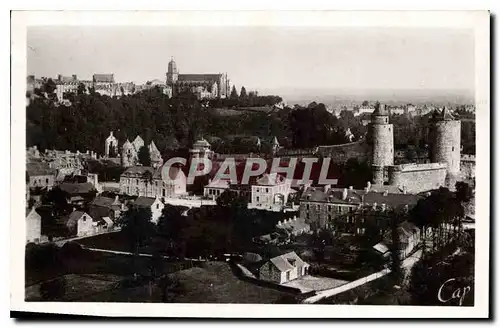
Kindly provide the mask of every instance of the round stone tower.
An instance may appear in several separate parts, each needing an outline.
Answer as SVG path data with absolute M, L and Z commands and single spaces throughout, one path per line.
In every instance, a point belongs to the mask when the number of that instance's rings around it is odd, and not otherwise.
M 168 64 L 168 70 L 166 75 L 167 77 L 167 85 L 176 83 L 178 79 L 178 71 L 176 63 L 172 58 L 170 62 Z
M 371 163 L 373 170 L 373 178 L 374 184 L 383 184 L 385 180 L 385 172 L 388 166 L 392 166 L 394 157 L 394 148 L 393 125 L 389 123 L 389 115 L 385 108 L 385 106 L 377 103 L 371 119 L 371 134 L 372 150 Z
M 430 152 L 431 158 L 431 162 L 436 163 L 447 163 L 447 172 L 449 176 L 457 176 L 460 172 L 461 122 L 458 118 L 457 118 L 445 107 L 440 111 L 434 112 L 431 128 L 431 147 Z

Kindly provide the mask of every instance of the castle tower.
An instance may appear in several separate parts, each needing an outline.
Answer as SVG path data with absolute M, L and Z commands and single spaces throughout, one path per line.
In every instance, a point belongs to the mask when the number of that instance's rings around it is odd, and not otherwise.
M 176 63 L 173 59 L 173 56 L 168 64 L 168 70 L 166 76 L 167 77 L 166 82 L 167 85 L 175 84 L 177 82 L 178 78 L 178 71 Z
M 373 178 L 374 184 L 383 184 L 385 180 L 385 172 L 388 166 L 392 166 L 394 161 L 394 148 L 393 125 L 389 123 L 389 116 L 384 105 L 377 103 L 374 111 L 372 114 L 370 127 L 371 131 L 372 151 L 371 163 L 373 171 Z
M 430 148 L 431 162 L 436 163 L 446 163 L 448 176 L 457 176 L 460 172 L 461 123 L 461 121 L 457 118 L 445 107 L 444 107 L 442 111 L 436 111 L 433 116 L 431 128 L 431 143 Z
M 111 131 L 109 136 L 108 137 L 105 141 L 105 156 L 109 158 L 111 153 L 112 157 L 116 157 L 118 154 L 117 149 L 118 151 L 118 140 L 113 136 L 113 132 Z

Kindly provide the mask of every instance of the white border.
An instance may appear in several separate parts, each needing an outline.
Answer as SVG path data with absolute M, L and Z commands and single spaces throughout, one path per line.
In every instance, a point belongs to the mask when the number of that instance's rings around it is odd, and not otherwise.
M 489 195 L 490 96 L 489 13 L 485 11 L 460 11 L 406 12 L 402 11 L 378 12 L 359 11 L 355 12 L 313 11 L 250 11 L 230 12 L 226 11 L 160 12 L 61 12 L 32 12 L 12 12 L 12 40 L 11 137 L 12 142 L 11 163 L 11 310 L 110 316 L 236 317 L 297 318 L 367 318 L 387 317 L 402 318 L 409 317 L 432 318 L 476 318 L 488 316 L 489 272 L 489 222 L 490 212 Z M 361 312 L 359 306 L 335 305 L 269 305 L 181 304 L 109 303 L 24 303 L 24 238 L 25 138 L 26 27 L 35 25 L 132 25 L 136 26 L 151 25 L 217 25 L 232 26 L 236 25 L 307 26 L 375 26 L 391 26 L 420 28 L 429 27 L 464 28 L 475 30 L 476 70 L 476 121 L 477 127 L 476 214 L 479 219 L 476 225 L 476 262 L 475 307 L 421 307 L 363 306 Z

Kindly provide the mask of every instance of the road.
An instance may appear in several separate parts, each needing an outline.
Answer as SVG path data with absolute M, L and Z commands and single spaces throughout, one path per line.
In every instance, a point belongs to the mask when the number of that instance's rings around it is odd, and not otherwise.
M 336 295 L 354 288 L 358 287 L 387 275 L 392 271 L 388 268 L 387 268 L 380 271 L 338 287 L 331 289 L 318 292 L 314 295 L 304 300 L 303 303 L 310 304 L 318 302 L 322 299 Z M 411 272 L 411 268 L 419 261 L 422 255 L 422 251 L 419 250 L 414 253 L 408 257 L 402 262 L 401 267 L 405 269 L 407 274 Z

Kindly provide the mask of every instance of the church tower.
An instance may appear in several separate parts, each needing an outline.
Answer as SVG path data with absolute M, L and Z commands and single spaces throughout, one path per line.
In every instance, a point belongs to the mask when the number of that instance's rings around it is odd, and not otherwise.
M 178 79 L 178 71 L 176 63 L 173 59 L 172 57 L 171 60 L 168 64 L 168 70 L 166 76 L 167 77 L 166 82 L 167 85 L 171 85 L 176 83 Z
M 394 162 L 394 148 L 393 125 L 389 123 L 389 115 L 384 105 L 377 103 L 374 111 L 372 114 L 370 127 L 371 131 L 372 145 L 372 151 L 371 162 L 373 173 L 373 180 L 374 184 L 381 185 L 385 182 L 385 172 L 388 168 L 388 166 L 392 166 Z

